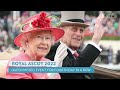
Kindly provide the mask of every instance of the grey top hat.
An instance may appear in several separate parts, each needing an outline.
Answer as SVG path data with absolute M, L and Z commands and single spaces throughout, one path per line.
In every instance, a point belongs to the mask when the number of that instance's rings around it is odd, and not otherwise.
M 85 23 L 84 24 L 84 19 L 85 11 L 61 11 L 61 22 L 60 27 L 63 26 L 75 25 L 84 27 L 88 27 L 89 25 Z

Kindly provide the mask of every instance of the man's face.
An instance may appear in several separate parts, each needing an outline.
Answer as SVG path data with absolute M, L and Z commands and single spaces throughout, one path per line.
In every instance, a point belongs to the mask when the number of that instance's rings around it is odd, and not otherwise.
M 84 29 L 84 28 L 80 26 L 67 26 L 63 27 L 63 28 L 65 32 L 65 33 L 62 39 L 60 40 L 63 42 L 67 44 L 67 46 L 74 50 L 75 49 L 79 48 L 84 36 L 84 31 L 83 33 Z

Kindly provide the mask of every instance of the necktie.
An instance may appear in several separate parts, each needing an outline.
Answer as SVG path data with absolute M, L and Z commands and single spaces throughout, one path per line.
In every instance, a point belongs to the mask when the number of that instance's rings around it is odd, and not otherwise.
M 79 55 L 76 51 L 73 55 L 76 59 Z

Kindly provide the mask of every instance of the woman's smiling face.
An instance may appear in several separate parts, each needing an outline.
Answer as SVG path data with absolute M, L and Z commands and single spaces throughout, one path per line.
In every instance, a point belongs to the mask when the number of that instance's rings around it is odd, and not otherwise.
M 27 44 L 28 47 L 25 49 L 29 52 L 30 56 L 42 57 L 46 56 L 49 52 L 53 41 L 52 42 L 53 39 L 51 31 L 39 31 L 41 32 L 32 33 L 29 38 Z

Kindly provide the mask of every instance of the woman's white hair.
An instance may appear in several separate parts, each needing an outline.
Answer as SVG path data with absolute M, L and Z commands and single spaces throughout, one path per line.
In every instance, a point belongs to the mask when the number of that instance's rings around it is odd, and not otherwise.
M 33 33 L 28 33 L 24 35 L 23 35 L 20 41 L 21 45 L 23 49 L 26 49 L 27 45 L 27 43 L 32 34 Z

